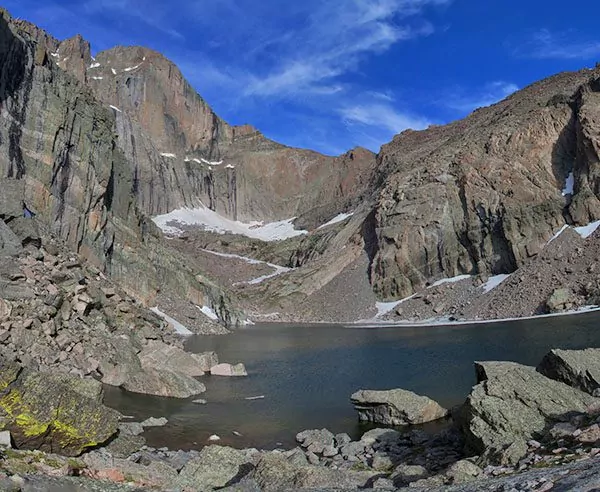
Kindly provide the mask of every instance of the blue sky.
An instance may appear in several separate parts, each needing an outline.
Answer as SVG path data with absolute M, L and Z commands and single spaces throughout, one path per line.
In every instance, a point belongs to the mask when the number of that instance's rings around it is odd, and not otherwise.
M 567 10 L 562 0 L 309 0 L 131 0 L 4 0 L 3 5 L 15 16 L 32 21 L 61 39 L 80 33 L 91 42 L 94 53 L 118 45 L 143 45 L 158 50 L 177 63 L 194 87 L 222 118 L 233 124 L 251 123 L 272 139 L 290 145 L 310 148 L 335 155 L 359 145 L 375 150 L 405 128 L 419 129 L 461 118 L 477 107 L 493 103 L 529 83 L 557 72 L 592 66 L 600 59 L 600 33 L 597 29 L 600 2 L 584 1 Z

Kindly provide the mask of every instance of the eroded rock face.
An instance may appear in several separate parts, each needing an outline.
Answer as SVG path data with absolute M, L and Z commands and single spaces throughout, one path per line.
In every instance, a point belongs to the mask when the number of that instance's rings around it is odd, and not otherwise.
M 387 425 L 411 425 L 425 423 L 445 417 L 448 412 L 436 402 L 425 396 L 421 396 L 409 391 L 401 389 L 395 389 L 384 391 L 362 390 L 355 393 L 350 397 L 352 402 L 358 412 L 359 420 L 367 421 Z
M 566 220 L 581 225 L 600 218 L 600 204 L 596 193 L 600 170 L 597 152 L 597 118 L 600 96 L 597 90 L 600 71 L 596 69 L 560 74 L 535 84 L 490 107 L 477 110 L 464 120 L 419 132 L 405 131 L 383 147 L 378 157 L 378 177 L 374 185 L 377 203 L 370 229 L 376 241 L 372 256 L 372 279 L 375 290 L 383 298 L 404 298 L 427 281 L 464 274 L 492 274 L 509 273 L 539 251 Z M 572 196 L 563 196 L 561 192 L 571 171 L 575 182 Z
M 79 455 L 88 448 L 94 447 L 107 441 L 117 432 L 120 413 L 101 405 L 101 389 L 98 383 L 85 381 L 76 377 L 64 375 L 55 376 L 20 368 L 18 365 L 4 361 L 0 366 L 0 375 L 2 392 L 0 396 L 0 414 L 5 429 L 9 430 L 17 448 L 36 449 L 71 456 Z
M 567 350 L 555 349 L 546 354 L 538 366 L 537 371 L 549 378 L 565 383 L 595 396 L 598 396 L 598 391 L 600 387 L 600 349 L 589 348 L 584 350 Z
M 570 418 L 569 414 L 575 412 L 585 412 L 590 405 L 597 404 L 598 400 L 579 390 L 560 382 L 549 379 L 531 367 L 511 362 L 478 362 L 476 368 L 479 383 L 473 388 L 462 410 L 462 426 L 466 439 L 467 450 L 477 454 L 483 454 L 483 459 L 488 462 L 503 464 L 514 464 L 527 453 L 527 442 L 554 422 Z

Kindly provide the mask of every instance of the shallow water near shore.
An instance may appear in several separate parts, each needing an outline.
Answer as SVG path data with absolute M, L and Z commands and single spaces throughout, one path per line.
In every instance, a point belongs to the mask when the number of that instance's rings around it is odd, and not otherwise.
M 166 446 L 172 449 L 198 448 L 208 443 L 208 437 L 214 433 L 222 437 L 219 443 L 239 447 L 272 448 L 278 446 L 293 447 L 296 433 L 304 429 L 325 427 L 334 432 L 347 432 L 355 438 L 370 427 L 359 425 L 349 397 L 357 389 L 380 389 L 403 388 L 429 396 L 448 407 L 462 403 L 475 382 L 473 360 L 509 360 L 535 366 L 550 348 L 574 348 L 600 347 L 600 312 L 591 312 L 577 315 L 497 323 L 453 326 L 389 326 L 368 328 L 344 325 L 261 324 L 248 327 L 228 336 L 196 336 L 189 339 L 185 347 L 191 352 L 216 351 L 223 362 L 244 362 L 250 376 L 242 378 L 202 377 L 208 392 L 186 400 L 170 399 L 131 394 L 115 388 L 107 388 L 105 403 L 136 419 L 164 416 L 170 420 L 166 427 L 153 429 L 146 433 L 149 444 L 156 447 Z M 207 405 L 191 403 L 196 398 L 207 399 Z M 247 400 L 258 395 L 265 398 Z

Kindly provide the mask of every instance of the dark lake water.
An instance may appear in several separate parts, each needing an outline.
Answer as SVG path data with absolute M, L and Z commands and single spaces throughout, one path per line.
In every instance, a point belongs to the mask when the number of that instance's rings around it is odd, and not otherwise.
M 355 326 L 266 324 L 251 326 L 227 336 L 200 336 L 189 339 L 186 347 L 193 352 L 215 350 L 223 362 L 244 362 L 250 376 L 244 378 L 202 377 L 208 392 L 197 397 L 207 399 L 208 405 L 198 405 L 189 400 L 166 399 L 132 394 L 109 388 L 104 402 L 135 418 L 166 416 L 170 421 L 166 427 L 149 431 L 146 436 L 152 446 L 188 449 L 204 445 L 211 434 L 220 435 L 222 444 L 243 447 L 273 448 L 279 443 L 293 446 L 295 433 L 305 429 L 326 427 L 334 432 L 347 432 L 355 437 L 365 430 L 357 422 L 349 397 L 355 390 L 403 388 L 429 396 L 446 406 L 452 406 L 463 402 L 475 381 L 473 360 L 508 360 L 535 365 L 550 348 L 575 348 L 600 347 L 600 312 L 577 315 L 476 325 L 360 328 Z M 264 395 L 264 399 L 248 400 L 244 398 Z

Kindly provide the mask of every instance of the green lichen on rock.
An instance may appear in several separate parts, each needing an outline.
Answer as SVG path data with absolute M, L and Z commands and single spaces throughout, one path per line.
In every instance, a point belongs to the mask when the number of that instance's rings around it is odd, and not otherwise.
M 5 429 L 10 430 L 15 444 L 19 448 L 33 448 L 74 457 L 87 449 L 107 441 L 117 432 L 119 413 L 98 403 L 97 399 L 85 396 L 76 388 L 82 384 L 89 388 L 89 384 L 75 377 L 67 377 L 55 378 L 49 375 L 28 370 L 23 370 L 15 381 L 7 387 L 0 397 L 0 415 Z M 4 371 L 0 370 L 0 380 L 8 380 Z

